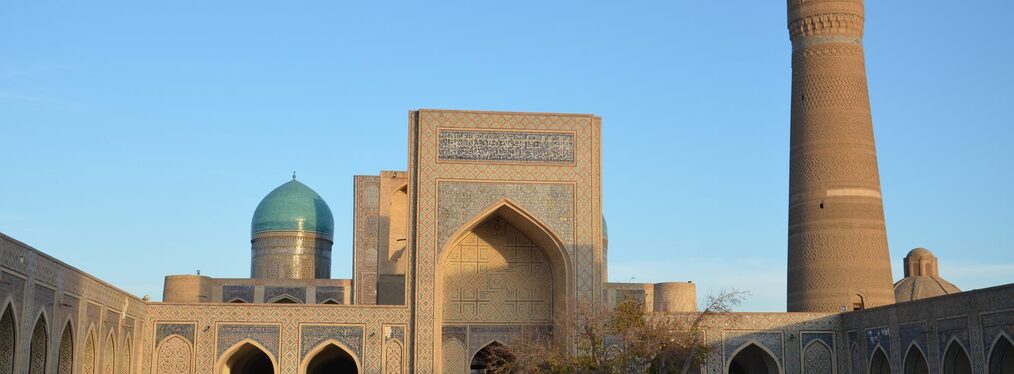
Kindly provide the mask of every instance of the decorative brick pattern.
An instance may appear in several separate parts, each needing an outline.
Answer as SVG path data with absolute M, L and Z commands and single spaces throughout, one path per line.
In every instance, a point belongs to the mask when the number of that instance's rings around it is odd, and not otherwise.
M 306 303 L 306 292 L 305 288 L 297 287 L 264 287 L 264 301 L 268 302 L 280 296 L 290 296 L 300 303 Z
M 241 300 L 248 303 L 253 303 L 254 301 L 255 286 L 237 285 L 227 285 L 222 287 L 222 298 L 224 302 L 232 302 L 235 300 Z
M 322 303 L 328 300 L 334 300 L 338 304 L 347 304 L 344 295 L 344 287 L 340 286 L 317 286 L 315 292 L 315 299 L 318 304 Z
M 72 374 L 73 370 L 74 347 L 72 333 L 69 324 L 63 331 L 59 347 L 57 367 L 57 374 Z
M 833 374 L 833 359 L 831 349 L 821 341 L 817 340 L 811 344 L 807 345 L 803 354 L 803 374 Z
M 355 195 L 354 206 L 354 216 L 353 283 L 354 299 L 356 304 L 363 305 L 372 305 L 376 304 L 379 241 L 380 183 L 380 176 L 354 176 Z
M 440 130 L 438 136 L 439 146 L 438 159 L 442 161 L 477 161 L 500 162 L 529 162 L 572 163 L 574 159 L 574 133 L 538 133 L 514 131 L 480 131 Z
M 732 360 L 734 351 L 750 343 L 754 343 L 770 351 L 774 354 L 774 359 L 784 366 L 783 361 L 783 349 L 782 336 L 781 332 L 772 332 L 752 331 L 746 332 L 734 331 L 730 331 L 725 333 L 724 353 L 726 358 L 726 364 Z
M 217 334 L 218 338 L 216 356 L 220 357 L 226 350 L 245 339 L 249 339 L 256 342 L 269 351 L 275 358 L 279 358 L 279 325 L 231 324 L 218 325 Z
M 185 340 L 179 335 L 173 335 L 161 344 L 157 352 L 157 357 L 155 365 L 155 374 L 189 374 L 193 373 L 193 369 L 192 365 L 193 359 L 193 351 L 190 343 Z
M 965 347 L 969 347 L 968 317 L 964 316 L 957 317 L 937 320 L 936 325 L 939 357 L 943 357 L 946 350 L 951 339 L 955 339 Z
M 96 374 L 96 347 L 94 335 L 90 334 L 86 339 L 82 357 L 82 367 L 81 374 Z
M 46 364 L 48 341 L 46 324 L 44 319 L 40 318 L 33 329 L 32 338 L 30 346 L 29 367 L 28 374 L 44 374 L 46 369 Z
M 195 340 L 195 332 L 196 326 L 191 323 L 158 323 L 156 326 L 155 344 L 161 344 L 164 339 L 171 335 L 178 335 L 185 339 L 189 344 L 193 344 Z
M 872 354 L 878 345 L 882 348 L 889 357 L 891 357 L 891 338 L 890 329 L 886 327 L 880 328 L 866 329 L 866 357 L 872 357 Z
M 362 326 L 326 325 L 302 325 L 300 334 L 301 338 L 300 345 L 301 347 L 300 356 L 305 359 L 310 350 L 322 343 L 329 340 L 334 340 L 346 346 L 357 357 L 360 362 L 363 362 L 363 346 L 364 332 Z
M 5 306 L 0 306 L 4 309 L 0 311 L 3 317 L 0 317 L 0 374 L 13 374 L 14 358 L 16 349 L 15 334 L 15 325 L 11 310 Z
M 446 341 L 442 344 L 443 362 L 443 367 L 442 372 L 446 374 L 459 374 L 468 372 L 470 358 L 467 355 L 463 343 L 454 338 Z
M 444 282 L 443 321 L 452 323 L 471 322 L 496 323 L 551 323 L 553 311 L 553 288 L 546 285 L 553 285 L 553 277 L 547 257 L 533 242 L 504 219 L 496 217 L 477 227 L 458 242 L 447 256 L 443 268 Z
M 130 374 L 131 363 L 131 359 L 132 346 L 130 338 L 128 336 L 120 350 L 120 356 L 118 360 L 119 366 L 119 374 Z
M 103 374 L 115 374 L 115 367 L 116 348 L 114 339 L 113 335 L 109 335 L 107 339 L 105 344 L 102 349 L 103 353 L 102 370 Z

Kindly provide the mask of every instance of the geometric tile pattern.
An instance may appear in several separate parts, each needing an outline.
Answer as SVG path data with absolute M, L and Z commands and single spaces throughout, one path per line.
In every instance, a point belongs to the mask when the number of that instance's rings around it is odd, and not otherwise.
M 130 338 L 128 336 L 125 341 L 124 345 L 121 347 L 119 361 L 119 374 L 130 374 L 131 362 L 130 358 L 132 350 L 132 346 Z
M 317 286 L 315 291 L 316 295 L 315 299 L 318 304 L 322 303 L 328 300 L 333 300 L 338 304 L 346 305 L 346 301 L 344 299 L 344 286 Z
M 195 340 L 194 336 L 196 327 L 194 324 L 178 323 L 160 323 L 156 325 L 156 336 L 154 342 L 156 345 L 161 343 L 163 339 L 171 335 L 178 335 L 182 337 L 191 344 L 193 344 Z
M 810 342 L 814 340 L 818 340 L 822 342 L 827 346 L 833 351 L 835 346 L 834 341 L 834 333 L 830 331 L 826 332 L 804 332 L 800 334 L 800 341 L 801 346 L 806 347 Z
M 301 303 L 306 303 L 305 288 L 297 287 L 264 287 L 264 301 L 268 302 L 280 296 L 291 296 Z
M 548 261 L 540 248 L 508 222 L 500 217 L 493 217 L 464 236 L 448 253 L 443 265 L 444 285 L 443 322 L 448 323 L 475 322 L 488 323 L 552 323 L 553 295 L 552 289 L 553 278 Z
M 12 374 L 14 369 L 14 360 L 16 349 L 15 330 L 14 320 L 12 315 L 13 313 L 10 308 L 5 307 L 1 312 L 3 317 L 0 317 L 0 374 Z
M 471 131 L 439 130 L 439 159 L 443 161 L 451 160 L 466 161 L 519 162 L 547 162 L 570 163 L 574 162 L 574 135 L 570 133 L 533 133 L 513 131 Z
M 928 352 L 929 347 L 928 342 L 929 332 L 926 324 L 924 321 L 914 322 L 915 323 L 900 324 L 898 328 L 899 332 L 899 353 L 906 352 L 909 346 L 914 342 L 924 352 Z
M 222 302 L 231 302 L 235 300 L 241 300 L 248 303 L 254 303 L 254 286 L 234 285 L 227 285 L 222 287 Z
M 968 317 L 964 316 L 937 320 L 936 326 L 939 352 L 939 357 L 943 357 L 950 341 L 953 338 L 962 344 L 963 347 L 969 347 Z
M 33 331 L 30 347 L 29 366 L 29 374 L 44 374 L 46 367 L 47 350 L 48 344 L 46 323 L 44 318 L 39 318 Z
M 773 359 L 781 364 L 783 356 L 782 337 L 782 332 L 776 332 L 748 331 L 750 332 L 728 331 L 725 335 L 724 353 L 727 361 L 733 358 L 733 352 L 748 343 L 754 343 L 771 351 L 774 355 Z
M 249 339 L 258 343 L 267 349 L 269 353 L 275 357 L 279 357 L 278 345 L 279 335 L 279 326 L 275 325 L 230 324 L 218 325 L 217 334 L 218 339 L 217 348 L 217 355 L 220 356 L 229 348 L 243 340 Z
M 354 179 L 354 195 L 353 282 L 354 300 L 357 305 L 376 305 L 376 295 L 378 264 L 380 193 L 380 176 L 364 176 L 356 175 Z
M 72 374 L 73 370 L 74 347 L 71 329 L 69 323 L 63 333 L 61 338 L 58 355 L 58 363 L 57 374 Z
M 155 374 L 192 374 L 192 355 L 193 351 L 190 344 L 179 335 L 174 335 L 159 346 L 156 359 L 155 370 Z
M 300 330 L 301 342 L 301 348 L 300 357 L 307 359 L 306 355 L 320 344 L 326 341 L 331 340 L 337 341 L 352 351 L 359 361 L 363 363 L 363 338 L 364 340 L 363 326 L 321 325 L 302 325 Z
M 89 333 L 86 339 L 82 359 L 82 374 L 96 374 L 96 347 L 94 335 Z
M 116 352 L 114 339 L 112 334 L 110 334 L 103 349 L 103 374 L 115 374 L 115 354 Z
M 803 374 L 833 374 L 833 361 L 831 351 L 829 347 L 818 339 L 816 342 L 806 347 L 803 356 Z
M 882 327 L 880 328 L 866 329 L 866 357 L 872 357 L 872 354 L 875 348 L 879 345 L 883 348 L 888 357 L 891 357 L 891 338 L 890 329 L 887 327 Z

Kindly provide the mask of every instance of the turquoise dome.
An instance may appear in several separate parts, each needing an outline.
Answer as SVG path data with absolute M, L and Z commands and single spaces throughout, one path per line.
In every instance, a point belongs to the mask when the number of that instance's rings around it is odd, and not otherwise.
M 259 203 L 254 213 L 251 226 L 251 233 L 255 234 L 269 231 L 309 231 L 333 236 L 333 229 L 334 221 L 332 213 L 326 202 L 313 190 L 299 181 L 293 180 L 283 184 L 272 191 Z

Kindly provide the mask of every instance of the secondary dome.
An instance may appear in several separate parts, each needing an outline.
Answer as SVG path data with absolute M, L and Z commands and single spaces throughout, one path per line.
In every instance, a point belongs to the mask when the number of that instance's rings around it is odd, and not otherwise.
M 332 213 L 326 202 L 312 189 L 294 179 L 281 185 L 264 197 L 257 207 L 252 218 L 251 233 L 255 234 L 270 231 L 304 231 L 320 233 L 332 236 L 334 222 Z
M 897 302 L 911 301 L 931 297 L 939 296 L 961 292 L 959 288 L 939 276 L 937 257 L 930 251 L 924 248 L 916 248 L 909 252 L 904 259 L 904 272 L 905 278 L 895 283 L 894 288 Z

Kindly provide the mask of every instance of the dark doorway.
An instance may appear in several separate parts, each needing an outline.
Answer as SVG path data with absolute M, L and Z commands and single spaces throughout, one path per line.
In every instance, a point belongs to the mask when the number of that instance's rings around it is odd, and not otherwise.
M 921 351 L 913 345 L 909 349 L 904 364 L 904 374 L 928 374 L 929 372 L 926 360 Z
M 884 352 L 880 349 L 876 349 L 871 360 L 870 369 L 870 374 L 891 374 L 891 370 L 890 363 L 887 357 Z
M 779 374 L 777 363 L 769 353 L 755 344 L 751 344 L 740 351 L 735 355 L 730 363 L 729 370 L 729 374 Z
M 358 373 L 358 369 L 355 360 L 349 352 L 333 344 L 329 344 L 310 359 L 307 365 L 306 374 Z
M 257 347 L 250 343 L 246 343 L 236 351 L 232 355 L 225 363 L 223 374 L 275 374 L 274 366 L 271 360 L 267 354 Z
M 513 356 L 505 346 L 497 342 L 492 342 L 478 351 L 473 357 L 470 364 L 470 373 L 475 374 L 498 373 L 505 373 L 509 372 L 509 364 L 515 360 Z
M 1005 337 L 1001 337 L 994 345 L 989 356 L 989 374 L 1014 374 L 1014 345 L 1010 340 Z
M 970 361 L 964 349 L 956 341 L 952 341 L 945 354 L 942 373 L 947 374 L 971 374 L 972 371 Z

